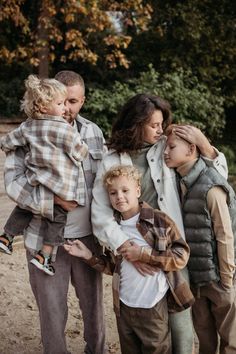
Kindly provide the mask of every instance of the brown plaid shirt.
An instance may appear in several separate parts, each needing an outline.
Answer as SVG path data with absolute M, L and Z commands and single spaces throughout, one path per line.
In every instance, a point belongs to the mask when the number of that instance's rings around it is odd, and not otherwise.
M 164 213 L 158 210 L 151 208 L 147 203 L 143 202 L 137 226 L 137 228 L 142 236 L 152 248 L 142 248 L 139 260 L 154 266 L 164 271 L 169 286 L 169 290 L 167 295 L 169 312 L 175 312 L 184 310 L 193 304 L 194 299 L 187 283 L 179 271 L 186 266 L 189 256 L 189 248 L 186 242 L 182 239 L 178 230 L 174 222 Z M 122 260 L 122 256 L 115 256 L 111 251 L 106 250 L 103 256 L 93 256 L 88 262 L 92 267 L 107 274 L 113 274 L 113 301 L 115 314 L 119 315 L 120 303 L 119 296 L 120 274 L 120 267 Z

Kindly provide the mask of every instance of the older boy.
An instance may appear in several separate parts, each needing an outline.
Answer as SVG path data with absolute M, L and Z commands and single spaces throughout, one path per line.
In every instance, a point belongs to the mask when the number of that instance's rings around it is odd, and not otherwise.
M 220 338 L 220 353 L 228 354 L 236 352 L 236 319 L 235 284 L 234 280 L 235 270 L 235 247 L 236 225 L 236 201 L 234 191 L 223 177 L 212 168 L 206 166 L 205 162 L 200 158 L 197 147 L 174 134 L 175 126 L 168 127 L 167 134 L 167 143 L 165 151 L 165 162 L 168 167 L 175 168 L 180 178 L 180 191 L 182 203 L 183 218 L 186 236 L 186 240 L 190 247 L 190 258 L 188 264 L 191 286 L 196 298 L 193 308 L 193 318 L 194 326 L 200 342 L 200 354 L 216 353 L 218 341 L 217 333 Z
M 78 240 L 64 246 L 70 254 L 84 258 L 90 265 L 99 270 L 110 274 L 114 273 L 113 282 L 113 291 L 114 309 L 117 316 L 117 324 L 120 340 L 122 354 L 162 354 L 171 353 L 171 345 L 168 321 L 167 299 L 168 289 L 172 291 L 172 306 L 174 297 L 177 301 L 180 311 L 188 307 L 194 301 L 187 284 L 181 277 L 179 270 L 186 265 L 188 258 L 188 246 L 182 238 L 175 224 L 165 213 L 154 209 L 144 202 L 139 204 L 139 198 L 141 193 L 139 172 L 135 167 L 119 165 L 110 169 L 104 176 L 104 184 L 108 192 L 111 204 L 115 212 L 115 216 L 120 224 L 122 229 L 129 237 L 131 246 L 122 249 L 122 256 L 116 256 L 108 252 L 101 257 L 93 256 L 91 251 Z M 156 266 L 160 270 L 152 275 L 143 276 L 137 271 L 132 262 L 139 261 Z

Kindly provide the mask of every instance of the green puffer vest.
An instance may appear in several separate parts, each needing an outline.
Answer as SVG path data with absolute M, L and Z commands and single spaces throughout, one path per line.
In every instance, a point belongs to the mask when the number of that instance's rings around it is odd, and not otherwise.
M 207 206 L 207 194 L 210 189 L 215 186 L 220 186 L 227 192 L 227 202 L 230 214 L 234 236 L 234 243 L 235 255 L 236 253 L 236 199 L 235 194 L 232 188 L 224 178 L 212 167 L 207 167 L 204 161 L 200 158 L 188 174 L 180 180 L 185 184 L 187 191 L 183 203 L 183 218 L 186 236 L 186 240 L 190 248 L 190 258 L 188 264 L 191 284 L 197 287 L 202 286 L 211 281 L 219 281 L 219 274 L 217 252 L 217 244 L 212 225 L 210 213 Z

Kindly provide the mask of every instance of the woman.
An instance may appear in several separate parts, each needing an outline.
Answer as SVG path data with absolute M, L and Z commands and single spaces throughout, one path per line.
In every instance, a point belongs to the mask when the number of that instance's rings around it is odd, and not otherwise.
M 163 130 L 171 123 L 171 113 L 169 103 L 156 96 L 148 94 L 137 94 L 124 105 L 117 120 L 113 126 L 109 146 L 110 150 L 103 159 L 97 174 L 93 190 L 92 217 L 93 231 L 99 240 L 115 251 L 121 251 L 123 247 L 129 243 L 128 238 L 121 230 L 118 224 L 113 217 L 113 212 L 105 189 L 102 182 L 102 176 L 111 166 L 120 164 L 135 165 L 142 174 L 142 191 L 140 199 L 145 201 L 153 207 L 161 210 L 169 215 L 176 223 L 184 239 L 184 231 L 181 212 L 181 207 L 175 179 L 175 173 L 165 165 L 163 157 L 164 153 L 166 138 L 163 134 Z M 172 351 L 176 354 L 191 354 L 193 346 L 193 334 L 190 310 L 186 310 L 180 313 L 170 315 L 172 342 Z M 199 129 L 188 126 L 176 128 L 176 133 L 197 145 L 207 164 L 216 168 L 225 176 L 227 176 L 227 168 L 224 155 L 213 148 Z M 137 269 L 143 274 L 152 273 L 153 269 L 149 266 L 144 264 L 137 264 Z

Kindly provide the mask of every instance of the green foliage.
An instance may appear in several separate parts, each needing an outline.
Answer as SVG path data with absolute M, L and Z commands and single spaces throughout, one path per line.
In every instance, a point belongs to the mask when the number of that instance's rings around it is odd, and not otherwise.
M 174 121 L 184 123 L 188 122 L 197 126 L 207 134 L 211 138 L 221 137 L 220 136 L 225 123 L 224 108 L 224 100 L 217 91 L 213 94 L 206 86 L 198 81 L 198 80 L 189 70 L 185 72 L 181 69 L 172 73 L 161 76 L 150 64 L 147 71 L 141 73 L 139 77 L 127 80 L 125 84 L 117 81 L 112 86 L 105 89 L 97 88 L 90 89 L 86 106 L 86 111 L 92 119 L 102 127 L 106 136 L 108 136 L 112 123 L 120 108 L 129 98 L 137 93 L 153 93 L 167 100 L 171 103 L 173 113 Z
M 187 0 L 183 1 L 163 0 L 148 0 L 153 9 L 152 20 L 149 25 L 147 32 L 138 33 L 132 36 L 133 40 L 127 50 L 127 56 L 132 64 L 131 70 L 140 72 L 149 63 L 153 63 L 156 70 L 162 74 L 181 68 L 185 71 L 190 68 L 200 81 L 206 83 L 211 90 L 220 86 L 228 107 L 235 105 L 236 93 L 236 68 L 235 64 L 236 52 L 236 38 L 235 34 L 236 18 L 236 8 L 231 0 Z
M 19 115 L 20 105 L 20 100 L 22 99 L 25 88 L 24 85 L 24 80 L 28 75 L 30 73 L 30 69 L 20 65 L 15 65 L 14 67 L 10 67 L 7 65 L 2 65 L 0 75 L 0 118 L 8 117 L 6 118 L 17 116 Z

